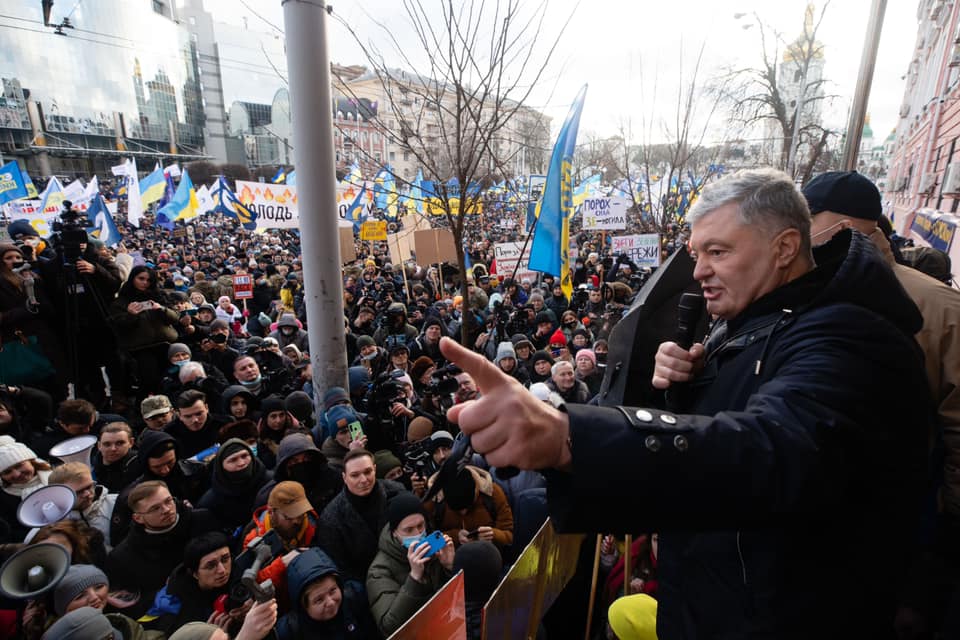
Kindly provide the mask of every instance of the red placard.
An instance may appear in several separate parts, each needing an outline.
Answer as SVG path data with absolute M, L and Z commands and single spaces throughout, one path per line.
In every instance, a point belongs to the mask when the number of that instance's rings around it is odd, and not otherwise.
M 232 276 L 233 280 L 234 299 L 237 300 L 249 299 L 253 298 L 253 280 L 251 275 L 241 274 Z
M 390 636 L 389 640 L 416 640 L 420 639 L 441 640 L 466 640 L 467 636 L 463 575 L 462 570 L 452 578 L 413 616 Z

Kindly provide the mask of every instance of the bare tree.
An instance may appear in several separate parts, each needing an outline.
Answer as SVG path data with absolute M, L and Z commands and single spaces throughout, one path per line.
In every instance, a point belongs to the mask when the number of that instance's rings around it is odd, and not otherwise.
M 374 115 L 377 126 L 411 154 L 435 187 L 435 197 L 453 234 L 460 274 L 466 274 L 463 240 L 465 217 L 478 213 L 482 203 L 478 181 L 494 170 L 504 175 L 511 161 L 510 125 L 514 118 L 530 117 L 531 110 L 523 105 L 539 83 L 571 16 L 551 41 L 543 43 L 548 4 L 544 1 L 528 12 L 523 1 L 445 0 L 425 6 L 421 0 L 403 0 L 403 7 L 416 39 L 416 46 L 402 46 L 395 36 L 397 26 L 377 23 L 381 31 L 376 38 L 364 39 L 349 25 L 344 24 L 365 54 L 387 104 Z M 465 342 L 471 330 L 471 314 L 464 313 L 462 338 Z M 340 86 L 350 93 L 355 83 L 338 77 Z M 467 278 L 461 278 L 465 305 L 468 299 Z M 418 64 L 410 53 L 414 48 L 424 61 Z M 379 43 L 385 43 L 390 51 L 382 51 Z
M 742 69 L 728 69 L 723 78 L 723 85 L 714 89 L 729 107 L 731 123 L 745 131 L 760 126 L 769 128 L 765 135 L 774 145 L 773 154 L 766 162 L 795 176 L 808 176 L 837 132 L 824 128 L 820 122 L 819 109 L 835 96 L 824 93 L 828 80 L 822 76 L 823 45 L 816 38 L 829 4 L 827 0 L 815 21 L 812 4 L 806 9 L 803 32 L 796 40 L 787 43 L 780 34 L 766 26 L 757 14 L 752 14 L 755 22 L 744 25 L 744 30 L 756 26 L 760 36 L 761 64 L 757 67 Z
M 684 199 L 680 193 L 683 182 L 693 175 L 686 200 L 692 199 L 710 176 L 711 159 L 717 152 L 704 147 L 704 140 L 722 99 L 716 91 L 708 90 L 701 77 L 701 69 L 705 47 L 705 43 L 700 48 L 688 79 L 684 79 L 682 46 L 679 55 L 680 64 L 672 123 L 641 111 L 641 143 L 633 157 L 640 167 L 640 179 L 636 189 L 632 180 L 628 183 L 632 190 L 641 190 L 643 194 L 643 202 L 637 204 L 638 208 L 651 216 L 655 230 L 662 232 L 681 217 Z M 657 105 L 658 77 L 654 74 L 650 104 Z M 645 90 L 642 64 L 640 70 L 640 87 Z M 621 128 L 622 133 L 631 133 L 629 122 Z M 670 191 L 675 182 L 678 186 L 678 192 Z M 654 143 L 655 137 L 666 142 Z

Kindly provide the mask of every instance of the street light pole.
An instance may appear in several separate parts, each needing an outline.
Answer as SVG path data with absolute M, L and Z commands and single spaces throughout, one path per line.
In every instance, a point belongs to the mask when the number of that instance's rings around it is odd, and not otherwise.
M 322 0 L 282 0 L 284 16 L 293 130 L 297 148 L 301 150 L 297 157 L 298 181 L 297 185 L 304 281 L 315 403 L 318 416 L 323 412 L 323 393 L 331 386 L 348 387 L 340 254 L 333 137 L 333 121 L 329 62 L 326 31 L 327 7 Z
M 873 0 L 864 45 L 856 88 L 846 130 L 846 139 L 843 157 L 843 168 L 848 171 L 856 169 L 867 104 L 871 88 L 880 36 L 886 7 L 886 0 Z

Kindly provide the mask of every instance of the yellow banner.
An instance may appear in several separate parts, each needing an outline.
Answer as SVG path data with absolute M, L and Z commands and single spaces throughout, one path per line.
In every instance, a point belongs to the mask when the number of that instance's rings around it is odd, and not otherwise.
M 366 221 L 361 224 L 360 240 L 381 241 L 387 239 L 387 221 Z

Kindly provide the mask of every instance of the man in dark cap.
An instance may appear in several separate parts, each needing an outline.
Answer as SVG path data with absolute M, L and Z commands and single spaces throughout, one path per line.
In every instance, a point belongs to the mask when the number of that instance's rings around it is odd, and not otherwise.
M 441 353 L 439 347 L 440 338 L 444 335 L 442 323 L 438 317 L 430 315 L 424 322 L 422 334 L 414 340 L 410 348 L 410 360 L 414 361 L 422 356 L 428 356 L 438 368 L 446 365 L 446 360 Z

